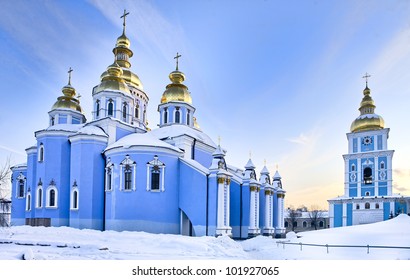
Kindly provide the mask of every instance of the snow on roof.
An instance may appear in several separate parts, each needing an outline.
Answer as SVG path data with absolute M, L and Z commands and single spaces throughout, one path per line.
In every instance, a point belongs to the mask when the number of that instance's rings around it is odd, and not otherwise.
M 255 169 L 256 166 L 254 165 L 251 159 L 250 158 L 245 166 L 246 169 Z
M 270 173 L 266 166 L 266 164 L 261 171 L 260 173 L 263 174 L 269 174 Z
M 203 132 L 185 125 L 184 125 L 172 124 L 174 125 L 165 126 L 153 130 L 149 132 L 150 134 L 159 139 L 163 139 L 171 137 L 175 137 L 179 136 L 186 135 L 190 136 L 208 145 L 216 148 L 217 146 L 208 135 L 207 135 Z
M 116 148 L 128 148 L 138 146 L 153 147 L 157 147 L 166 148 L 177 152 L 181 152 L 181 150 L 176 147 L 158 139 L 149 133 L 133 133 L 129 135 L 128 135 L 109 145 L 105 150 L 106 151 Z
M 356 118 L 357 119 L 363 119 L 367 118 L 371 119 L 376 118 L 381 118 L 380 115 L 374 114 L 363 114 L 365 115 L 361 115 Z
M 83 126 L 83 124 L 56 124 L 58 125 L 54 125 L 47 128 L 46 131 L 61 131 L 76 132 L 80 130 Z
M 19 163 L 21 164 L 16 164 L 11 167 L 11 169 L 23 168 L 27 167 L 27 163 Z
M 107 134 L 99 127 L 92 125 L 86 125 L 78 131 L 78 134 L 94 135 L 103 136 L 107 137 Z

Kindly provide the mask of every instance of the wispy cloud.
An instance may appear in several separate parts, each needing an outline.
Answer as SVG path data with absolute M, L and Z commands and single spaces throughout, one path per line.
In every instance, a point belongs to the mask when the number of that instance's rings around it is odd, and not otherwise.
M 132 26 L 132 28 L 127 28 L 127 34 L 135 39 L 148 50 L 152 50 L 153 54 L 158 55 L 158 50 L 167 60 L 172 61 L 172 56 L 176 50 L 183 51 L 185 50 L 185 41 L 183 32 L 179 25 L 172 23 L 156 9 L 151 1 L 138 1 L 128 0 L 122 1 L 116 0 L 112 1 L 102 0 L 88 0 L 93 5 L 108 19 L 115 25 L 122 29 L 122 21 L 120 20 L 120 16 L 125 8 L 131 14 L 127 19 L 127 26 Z
M 20 151 L 18 151 L 12 148 L 2 145 L 0 145 L 0 149 L 5 151 L 13 153 L 19 155 L 26 156 L 26 154 Z

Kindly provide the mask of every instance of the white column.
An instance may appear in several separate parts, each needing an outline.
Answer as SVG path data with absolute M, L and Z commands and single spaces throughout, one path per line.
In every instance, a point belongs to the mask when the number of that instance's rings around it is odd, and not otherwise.
M 392 176 L 392 155 L 388 155 L 387 158 L 386 169 L 387 167 L 387 195 L 390 196 L 392 195 Z
M 361 158 L 357 158 L 357 197 L 360 197 L 361 195 L 361 190 L 362 174 L 362 167 Z
M 375 156 L 375 166 L 374 171 L 375 169 L 374 176 L 374 195 L 376 196 L 380 195 L 378 194 L 379 186 L 379 161 L 378 156 Z
M 345 174 L 344 191 L 344 195 L 348 197 L 349 195 L 349 181 L 350 183 L 349 175 L 350 171 L 349 160 L 347 157 L 345 160 Z
M 218 177 L 217 181 L 218 183 L 217 196 L 218 194 L 217 201 L 217 222 L 216 235 L 232 235 L 232 230 L 229 224 L 230 215 L 229 214 L 229 190 L 230 178 Z
M 330 228 L 333 228 L 334 226 L 334 205 L 335 204 L 331 203 L 329 205 L 329 224 Z
M 342 204 L 342 225 L 345 226 L 347 225 L 347 205 L 344 201 Z

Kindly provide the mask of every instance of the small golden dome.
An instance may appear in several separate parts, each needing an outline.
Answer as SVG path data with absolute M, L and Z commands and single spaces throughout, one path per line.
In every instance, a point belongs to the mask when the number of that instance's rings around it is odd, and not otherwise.
M 130 93 L 130 91 L 127 85 L 122 77 L 123 75 L 123 71 L 119 65 L 115 62 L 112 65 L 108 66 L 106 71 L 101 75 L 101 82 L 97 87 L 94 92 L 95 93 L 96 93 L 107 90 L 111 90 L 120 91 L 128 93 Z
M 51 110 L 58 109 L 71 109 L 82 113 L 82 109 L 80 105 L 79 100 L 73 97 L 77 94 L 76 93 L 75 89 L 69 84 L 62 88 L 63 96 L 58 97 Z
M 350 128 L 351 132 L 357 132 L 371 130 L 384 129 L 384 121 L 382 117 L 374 113 L 376 107 L 374 102 L 370 95 L 370 90 L 367 86 L 363 91 L 364 96 L 360 104 L 359 110 L 361 114 L 352 123 Z
M 192 98 L 188 90 L 187 86 L 183 84 L 183 83 L 185 79 L 185 75 L 181 72 L 177 70 L 174 71 L 169 74 L 169 79 L 170 79 L 172 83 L 167 85 L 165 90 L 162 96 L 161 101 L 162 105 L 164 103 L 175 101 L 184 102 L 190 104 L 192 104 Z
M 117 38 L 116 44 L 116 48 L 120 47 L 121 48 L 125 48 L 129 49 L 130 45 L 130 41 L 127 36 L 126 36 L 124 32 L 123 31 L 122 35 Z

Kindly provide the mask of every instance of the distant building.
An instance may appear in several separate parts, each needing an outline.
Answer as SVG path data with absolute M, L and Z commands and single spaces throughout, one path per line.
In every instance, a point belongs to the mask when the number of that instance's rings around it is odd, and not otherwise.
M 11 216 L 11 200 L 5 199 L 1 199 L 0 197 L 0 227 L 5 227 L 10 226 Z
M 228 165 L 225 159 L 226 151 L 201 130 L 195 117 L 196 110 L 190 92 L 185 84 L 185 74 L 178 69 L 178 53 L 176 57 L 176 69 L 169 74 L 170 83 L 166 85 L 162 97 L 156 105 L 159 116 L 159 127 L 151 130 L 146 119 L 149 98 L 137 74 L 131 71 L 130 59 L 133 55 L 125 30 L 125 12 L 123 34 L 118 37 L 113 51 L 115 60 L 101 75 L 101 80 L 92 90 L 93 105 L 91 122 L 86 120 L 75 89 L 71 84 L 71 68 L 67 84 L 49 112 L 49 124 L 43 129 L 35 132 L 36 144 L 26 149 L 28 163 L 12 167 L 12 221 L 14 225 L 51 226 L 64 226 L 102 230 L 133 231 L 200 236 L 206 235 L 210 236 L 227 235 L 237 238 L 248 238 L 256 235 L 283 236 L 285 232 L 283 212 L 285 192 L 278 171 L 272 177 L 265 165 L 258 177 L 253 162 L 249 159 L 243 169 Z M 240 140 L 242 132 L 237 132 Z
M 355 119 L 352 124 L 350 133 L 347 133 L 348 145 L 348 154 L 343 155 L 345 168 L 344 185 L 344 195 L 328 200 L 329 204 L 329 217 L 330 227 L 337 227 L 372 223 L 386 220 L 401 213 L 408 213 L 410 208 L 410 197 L 394 194 L 392 190 L 393 174 L 392 161 L 394 150 L 388 149 L 389 128 L 385 128 L 383 118 L 375 113 L 375 104 L 370 94 L 370 90 L 367 84 L 367 79 L 368 75 L 366 73 L 366 87 L 363 92 L 364 96 L 359 107 L 360 116 Z
M 319 211 L 317 216 L 308 210 L 304 207 L 305 208 L 299 208 L 293 211 L 289 209 L 285 210 L 285 224 L 286 232 L 294 231 L 295 232 L 299 232 L 316 230 L 328 228 L 329 226 L 329 217 L 327 211 Z

